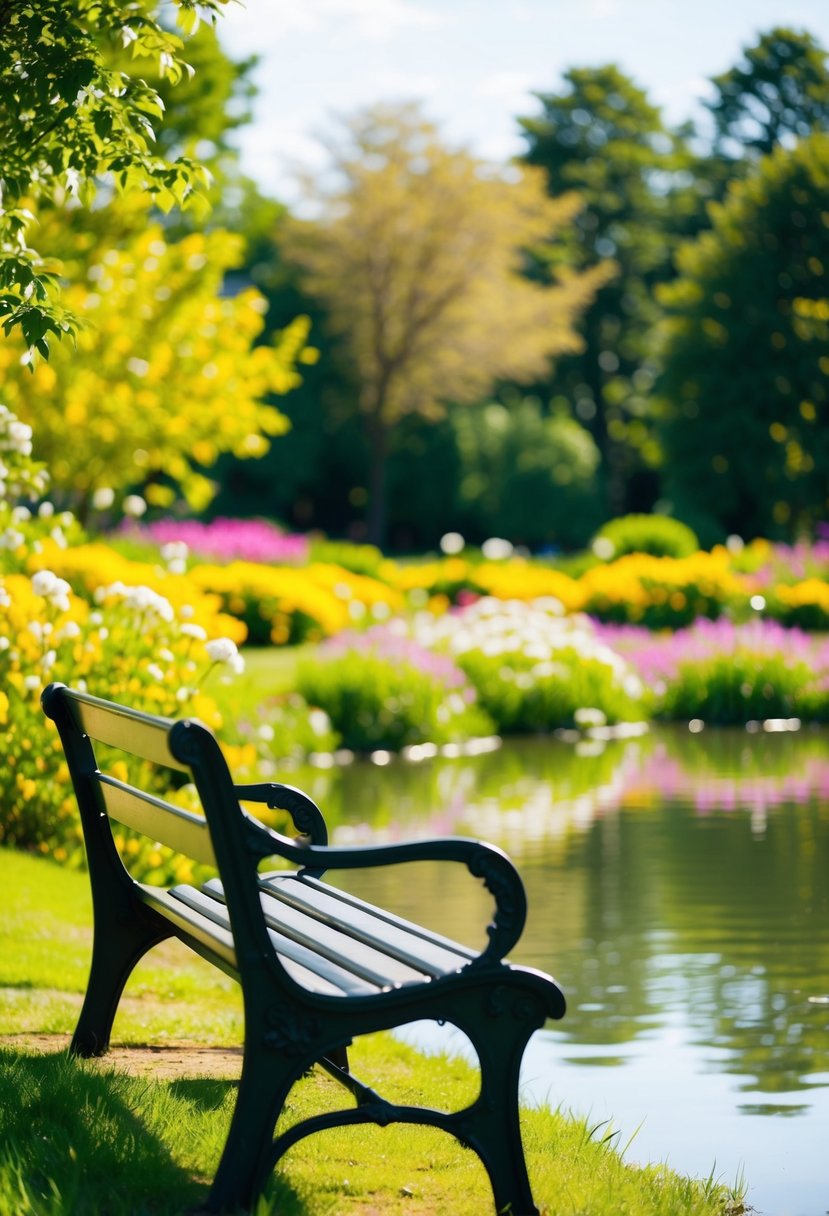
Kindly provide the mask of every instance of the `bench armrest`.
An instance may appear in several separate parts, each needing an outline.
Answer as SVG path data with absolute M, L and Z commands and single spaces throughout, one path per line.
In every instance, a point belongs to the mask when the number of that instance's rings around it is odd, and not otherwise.
M 493 920 L 487 927 L 489 941 L 479 960 L 494 961 L 502 959 L 519 940 L 526 918 L 526 896 L 519 873 L 508 856 L 494 845 L 463 837 L 431 839 L 388 845 L 345 847 L 340 848 L 314 845 L 300 846 L 265 827 L 250 816 L 246 816 L 249 828 L 248 847 L 261 858 L 281 856 L 302 866 L 305 872 L 318 877 L 327 869 L 353 869 L 392 865 L 416 861 L 447 861 L 465 864 L 470 873 L 481 880 L 494 899 L 496 905 Z
M 246 785 L 234 784 L 234 791 L 237 798 L 241 801 L 264 803 L 268 808 L 288 811 L 294 826 L 304 839 L 297 841 L 300 846 L 305 847 L 309 844 L 326 846 L 328 842 L 328 831 L 322 812 L 313 800 L 301 790 L 290 785 L 279 783 L 259 783 Z

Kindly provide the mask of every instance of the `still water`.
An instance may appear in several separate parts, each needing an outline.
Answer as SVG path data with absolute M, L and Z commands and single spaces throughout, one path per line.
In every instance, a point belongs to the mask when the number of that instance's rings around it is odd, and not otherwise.
M 829 1209 L 829 737 L 825 732 L 704 731 L 696 736 L 678 728 L 631 739 L 581 743 L 556 739 L 513 741 L 486 755 L 368 764 L 303 774 L 301 781 L 325 808 L 337 844 L 451 834 L 477 835 L 504 846 L 519 864 L 529 896 L 529 923 L 512 959 L 553 972 L 568 994 L 568 1014 L 536 1035 L 525 1058 L 524 1096 L 611 1122 L 629 1161 L 666 1161 L 680 1171 L 732 1183 L 744 1172 L 748 1203 L 765 1216 L 823 1216 Z M 354 885 L 361 893 L 472 944 L 481 943 L 491 905 L 485 891 L 453 867 L 417 864 L 402 883 L 399 870 L 377 870 Z M 462 1050 L 465 1039 L 424 1025 L 412 1028 L 413 1042 Z

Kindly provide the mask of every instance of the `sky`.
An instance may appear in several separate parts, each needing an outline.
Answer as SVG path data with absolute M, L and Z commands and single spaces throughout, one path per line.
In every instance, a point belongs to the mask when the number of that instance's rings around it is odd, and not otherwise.
M 825 0 L 247 0 L 244 6 L 232 0 L 218 26 L 225 49 L 235 58 L 257 53 L 262 59 L 254 75 L 259 90 L 254 123 L 239 136 L 243 167 L 269 195 L 289 203 L 297 199 L 295 169 L 325 163 L 317 136 L 332 128 L 332 115 L 346 114 L 379 101 L 420 101 L 451 143 L 464 146 L 485 160 L 504 161 L 524 149 L 515 118 L 539 111 L 533 92 L 557 92 L 567 68 L 615 62 L 643 88 L 671 124 L 702 116 L 701 100 L 708 95 L 707 79 L 732 67 L 759 33 L 781 24 L 811 33 L 829 49 L 829 2 Z

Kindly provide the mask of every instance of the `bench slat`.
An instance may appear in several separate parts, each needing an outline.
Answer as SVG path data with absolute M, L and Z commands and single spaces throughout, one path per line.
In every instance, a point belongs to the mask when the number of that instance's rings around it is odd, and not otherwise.
M 260 901 L 268 927 L 326 958 L 336 965 L 381 989 L 404 983 L 421 982 L 432 977 L 421 965 L 407 966 L 381 949 L 375 949 L 349 935 L 342 925 L 329 925 L 302 910 L 272 896 L 260 889 Z M 206 895 L 224 905 L 225 897 L 221 881 L 211 879 L 202 889 Z
M 467 964 L 474 955 L 463 947 L 438 936 L 432 939 L 422 927 L 398 918 L 390 920 L 388 912 L 362 901 L 340 898 L 341 892 L 324 884 L 289 873 L 262 876 L 260 887 L 271 899 L 313 918 L 318 935 L 323 927 L 336 931 L 341 950 L 352 951 L 356 942 L 384 957 L 389 976 L 398 982 L 425 977 L 432 978 L 455 971 Z M 277 920 L 288 914 L 263 903 L 265 910 Z M 221 892 L 220 880 L 211 880 L 204 887 L 212 893 Z M 413 973 L 397 972 L 396 964 L 401 964 Z
M 397 945 L 416 954 L 420 965 L 434 966 L 438 975 L 465 965 L 479 956 L 479 952 L 453 940 L 361 899 L 354 895 L 307 875 L 277 872 L 260 876 L 260 883 L 270 890 L 276 884 L 290 884 L 291 900 L 299 900 L 315 914 L 331 917 L 334 923 L 346 922 L 348 926 L 357 929 L 361 924 L 372 925 L 372 932 L 382 935 L 383 948 L 391 944 L 390 953 L 397 955 Z
M 97 777 L 101 790 L 107 814 L 122 823 L 198 861 L 215 867 L 217 863 L 207 823 L 203 818 L 125 783 L 107 774 L 99 773 Z
M 422 982 L 432 976 L 421 966 L 406 964 L 343 931 L 344 927 L 328 925 L 300 910 L 261 891 L 260 900 L 268 926 L 289 936 L 381 988 L 411 982 Z
M 65 703 L 79 728 L 92 739 L 180 772 L 188 772 L 188 768 L 172 756 L 168 743 L 168 734 L 171 723 L 162 719 L 152 719 L 140 712 L 109 704 L 103 705 L 95 698 L 73 693 L 72 698 L 66 697 Z
M 340 996 L 356 994 L 363 995 L 377 993 L 384 984 L 372 983 L 284 934 L 269 928 L 268 933 L 275 950 L 285 967 L 302 985 L 311 990 Z M 171 900 L 197 912 L 220 929 L 230 933 L 230 922 L 225 903 L 187 884 L 182 884 L 165 893 Z

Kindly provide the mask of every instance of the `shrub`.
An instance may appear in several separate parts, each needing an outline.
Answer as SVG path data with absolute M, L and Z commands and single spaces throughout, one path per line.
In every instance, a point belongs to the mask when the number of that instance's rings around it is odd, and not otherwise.
M 382 578 L 381 568 L 385 560 L 382 552 L 376 546 L 365 544 L 357 544 L 345 541 L 334 541 L 321 537 L 314 537 L 310 539 L 309 557 L 312 562 L 334 564 L 352 573 L 377 578 Z
M 753 720 L 794 717 L 823 720 L 829 716 L 829 646 L 795 629 L 787 629 L 774 622 L 757 620 L 743 624 L 701 621 L 670 636 L 655 637 L 644 631 L 605 629 L 601 633 L 609 643 L 624 651 L 647 685 L 655 690 L 657 716 L 668 719 L 687 720 L 696 718 L 715 725 L 743 724 Z
M 792 585 L 776 584 L 767 595 L 767 610 L 769 615 L 784 624 L 812 631 L 829 631 L 829 584 L 825 580 L 812 577 Z
M 240 560 L 265 563 L 303 563 L 308 559 L 309 543 L 305 536 L 285 533 L 270 522 L 258 519 L 234 519 L 219 517 L 208 523 L 195 520 L 160 519 L 141 528 L 133 524 L 123 529 L 126 536 L 138 540 L 145 539 L 160 547 L 173 543 L 184 544 L 195 553 L 221 561 Z
M 319 562 L 300 569 L 288 567 L 270 567 L 248 562 L 234 562 L 225 566 L 202 565 L 194 568 L 189 577 L 204 592 L 217 595 L 227 613 L 244 620 L 252 644 L 293 644 L 327 638 L 359 620 L 383 619 L 402 607 L 403 599 L 399 592 L 373 578 L 351 573 L 339 566 Z
M 364 635 L 345 635 L 322 647 L 318 658 L 303 661 L 298 668 L 297 687 L 309 703 L 325 711 L 346 748 L 361 752 L 379 749 L 398 750 L 406 746 L 428 742 L 441 744 L 475 735 L 492 734 L 492 723 L 476 704 L 475 694 L 461 670 L 447 659 L 381 628 Z
M 733 572 L 728 551 L 721 547 L 710 553 L 698 552 L 684 559 L 660 558 L 644 555 L 628 555 L 608 565 L 597 565 L 583 575 L 578 584 L 583 596 L 583 610 L 602 621 L 645 625 L 649 629 L 680 628 L 701 617 L 716 619 L 727 611 L 747 612 L 751 593 L 751 582 Z
M 562 616 L 561 604 L 553 600 L 539 600 L 529 603 L 503 602 L 487 598 L 433 622 L 422 616 L 415 622 L 415 638 L 432 649 L 447 651 L 475 686 L 481 704 L 502 732 L 541 731 L 577 725 L 586 720 L 585 711 L 591 711 L 597 723 L 639 720 L 647 715 L 645 689 L 626 661 L 598 639 L 586 618 Z
M 56 556 L 71 552 L 60 547 L 75 524 L 62 518 L 58 525 L 48 501 L 35 512 L 9 504 L 22 495 L 43 494 L 46 485 L 44 471 L 31 464 L 31 432 L 0 406 L 0 535 L 5 543 L 0 544 L 0 720 L 4 741 L 4 762 L 0 768 L 0 843 L 32 848 L 77 865 L 83 861 L 82 835 L 72 788 L 54 725 L 43 713 L 38 699 L 44 686 L 55 679 L 162 715 L 194 714 L 216 728 L 222 723 L 214 701 L 201 691 L 206 676 L 217 663 L 241 664 L 234 642 L 228 638 L 209 640 L 207 629 L 193 619 L 191 606 L 177 607 L 150 586 L 101 585 L 95 605 L 73 593 L 69 583 L 50 569 L 25 570 L 43 562 L 47 544 Z M 191 863 L 159 851 L 153 843 L 124 834 L 118 840 L 134 859 L 137 875 L 192 878 Z M 122 762 L 115 775 L 127 776 Z M 44 540 L 44 527 L 52 534 Z
M 592 544 L 593 552 L 602 560 L 614 560 L 629 554 L 646 554 L 657 557 L 685 558 L 690 556 L 699 549 L 699 542 L 691 528 L 676 519 L 658 514 L 630 514 L 610 521 L 603 525 L 595 535 Z

